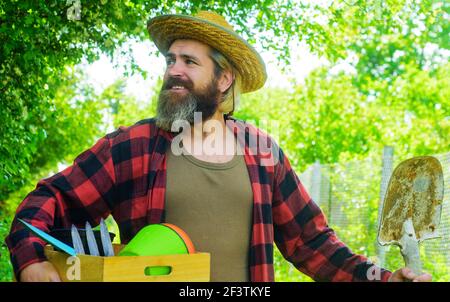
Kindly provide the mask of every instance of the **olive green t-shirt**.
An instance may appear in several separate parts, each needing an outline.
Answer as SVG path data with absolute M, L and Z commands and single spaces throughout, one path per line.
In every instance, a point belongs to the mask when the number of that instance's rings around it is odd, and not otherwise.
M 253 195 L 247 168 L 244 160 L 244 156 L 235 154 L 230 161 L 223 163 L 213 163 L 200 160 L 191 155 L 182 154 L 177 156 L 168 147 L 167 156 L 166 213 L 166 222 L 179 226 L 189 235 L 197 251 L 211 253 L 211 281 L 250 281 L 248 262 L 252 223 Z

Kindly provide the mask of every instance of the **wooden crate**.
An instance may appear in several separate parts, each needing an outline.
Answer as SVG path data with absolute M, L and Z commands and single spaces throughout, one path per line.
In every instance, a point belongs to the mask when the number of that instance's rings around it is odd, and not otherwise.
M 68 259 L 70 256 L 64 253 L 56 251 L 50 246 L 46 246 L 45 253 L 48 259 L 56 268 L 60 276 L 63 281 L 105 282 L 149 282 L 210 281 L 210 254 L 206 253 L 154 256 L 119 256 L 105 257 L 85 255 L 78 255 L 79 263 L 77 259 Z M 146 268 L 159 266 L 167 266 L 171 268 L 171 272 L 167 275 L 146 275 Z M 117 255 L 123 245 L 114 245 L 115 254 Z M 78 281 L 73 273 L 77 266 L 80 272 Z

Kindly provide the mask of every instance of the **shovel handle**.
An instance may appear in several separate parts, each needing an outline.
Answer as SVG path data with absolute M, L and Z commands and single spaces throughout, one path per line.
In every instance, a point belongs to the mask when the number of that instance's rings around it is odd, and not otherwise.
M 413 242 L 405 248 L 401 250 L 402 255 L 404 259 L 406 266 L 407 267 L 411 269 L 416 275 L 418 275 L 422 273 L 422 264 L 420 258 L 419 245 L 417 241 Z M 415 247 L 412 246 L 415 245 Z
M 422 264 L 420 258 L 419 242 L 416 237 L 413 225 L 411 218 L 408 218 L 403 225 L 401 242 L 401 253 L 404 259 L 406 266 L 411 269 L 414 273 L 418 275 L 422 273 Z

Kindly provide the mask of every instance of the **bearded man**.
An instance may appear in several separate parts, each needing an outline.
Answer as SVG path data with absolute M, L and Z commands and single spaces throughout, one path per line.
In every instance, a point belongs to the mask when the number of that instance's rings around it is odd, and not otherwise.
M 366 257 L 352 253 L 336 236 L 328 226 L 324 214 L 307 193 L 283 152 L 270 137 L 255 127 L 231 117 L 241 94 L 257 90 L 263 86 L 267 77 L 264 63 L 258 52 L 236 33 L 223 17 L 211 12 L 200 12 L 197 16 L 165 15 L 151 19 L 147 25 L 150 36 L 166 59 L 167 65 L 159 98 L 156 117 L 142 121 L 130 127 L 122 127 L 99 140 L 94 146 L 77 157 L 73 165 L 51 177 L 40 181 L 35 189 L 20 204 L 7 241 L 16 278 L 23 281 L 57 281 L 61 278 L 44 254 L 44 242 L 23 228 L 16 218 L 20 218 L 46 231 L 59 228 L 67 228 L 74 224 L 82 227 L 87 220 L 94 225 L 111 214 L 119 226 L 121 242 L 126 245 L 145 225 L 167 222 L 179 226 L 190 236 L 197 250 L 211 253 L 211 281 L 274 281 L 273 252 L 274 241 L 285 258 L 301 271 L 316 280 L 329 281 L 367 281 L 375 267 Z M 380 281 L 395 280 L 430 281 L 428 274 L 416 275 L 406 268 L 392 273 L 379 267 Z M 266 141 L 270 148 L 269 157 L 250 142 Z M 206 127 L 204 122 L 214 122 L 214 127 Z

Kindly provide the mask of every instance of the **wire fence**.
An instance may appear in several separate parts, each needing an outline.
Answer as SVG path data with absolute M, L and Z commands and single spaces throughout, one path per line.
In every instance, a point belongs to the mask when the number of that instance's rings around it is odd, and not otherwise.
M 383 155 L 378 158 L 368 158 L 363 160 L 342 164 L 322 165 L 318 162 L 311 166 L 298 176 L 312 197 L 319 205 L 326 214 L 330 227 L 336 232 L 337 236 L 351 248 L 353 252 L 365 255 L 381 266 L 391 270 L 395 270 L 405 265 L 398 246 L 381 246 L 377 243 L 377 239 L 380 211 L 389 180 L 393 170 L 404 158 L 395 158 L 394 151 L 391 147 L 385 147 Z M 450 151 L 449 153 L 433 155 L 440 161 L 443 168 L 444 176 L 444 198 L 441 216 L 441 220 L 438 230 L 440 238 L 427 240 L 421 244 L 420 252 L 424 270 L 432 274 L 434 281 L 450 281 Z

